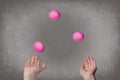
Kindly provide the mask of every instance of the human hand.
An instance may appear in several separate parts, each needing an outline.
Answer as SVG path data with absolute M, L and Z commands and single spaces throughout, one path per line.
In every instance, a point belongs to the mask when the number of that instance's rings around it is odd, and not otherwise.
M 91 58 L 93 57 L 87 56 L 84 61 L 84 63 L 81 67 L 80 70 L 80 74 L 85 80 L 89 80 L 87 79 L 89 78 L 94 78 L 94 73 L 95 73 L 97 68 L 95 59 Z M 92 80 L 94 79 L 90 79 Z
M 24 80 L 35 80 L 36 76 L 41 72 L 46 69 L 46 64 L 44 62 L 41 66 L 41 62 L 39 58 L 37 57 L 39 56 L 33 56 L 31 59 L 30 58 L 24 68 Z

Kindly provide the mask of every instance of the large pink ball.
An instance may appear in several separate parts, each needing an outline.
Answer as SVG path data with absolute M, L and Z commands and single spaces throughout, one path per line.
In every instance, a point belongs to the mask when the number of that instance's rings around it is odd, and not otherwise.
M 49 13 L 49 18 L 54 21 L 59 20 L 61 16 L 60 12 L 56 10 L 54 10 Z
M 44 50 L 44 44 L 41 42 L 35 42 L 34 45 L 34 50 L 37 52 L 42 53 Z
M 73 40 L 76 42 L 82 42 L 84 39 L 84 34 L 81 32 L 75 32 L 73 35 Z

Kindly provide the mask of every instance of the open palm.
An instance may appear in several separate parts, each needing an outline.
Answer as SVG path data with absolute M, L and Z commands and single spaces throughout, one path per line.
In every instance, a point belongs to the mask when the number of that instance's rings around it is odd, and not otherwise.
M 88 56 L 87 56 L 84 61 L 84 64 L 81 66 L 80 71 L 81 76 L 86 77 L 87 76 L 94 75 L 95 72 L 97 67 L 96 66 L 96 62 L 92 57 Z
M 28 60 L 27 64 L 25 66 L 24 70 L 24 74 L 29 74 L 35 76 L 39 74 L 41 72 L 46 69 L 46 64 L 44 62 L 41 66 L 41 63 L 39 62 L 41 62 L 39 58 L 37 56 L 33 56 L 30 60 Z

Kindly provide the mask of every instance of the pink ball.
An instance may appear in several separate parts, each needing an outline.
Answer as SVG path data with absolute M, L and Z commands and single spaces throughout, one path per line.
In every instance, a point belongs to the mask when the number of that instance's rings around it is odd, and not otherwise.
M 73 40 L 76 42 L 82 42 L 84 39 L 84 34 L 81 32 L 75 32 L 73 35 Z
M 34 45 L 34 50 L 37 52 L 42 53 L 44 51 L 44 47 L 43 43 L 39 42 L 35 42 Z
M 49 13 L 49 18 L 54 21 L 59 20 L 61 16 L 60 12 L 56 10 L 54 10 Z

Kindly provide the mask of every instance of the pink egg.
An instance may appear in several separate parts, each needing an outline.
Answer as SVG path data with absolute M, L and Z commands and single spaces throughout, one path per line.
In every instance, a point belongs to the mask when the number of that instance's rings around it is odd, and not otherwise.
M 59 11 L 55 10 L 51 11 L 49 14 L 49 18 L 54 21 L 56 21 L 60 19 L 61 15 Z
M 84 39 L 84 34 L 81 32 L 75 32 L 73 35 L 73 40 L 76 42 L 82 42 Z
M 44 46 L 42 42 L 35 42 L 34 45 L 34 49 L 35 51 L 40 53 L 44 52 Z

